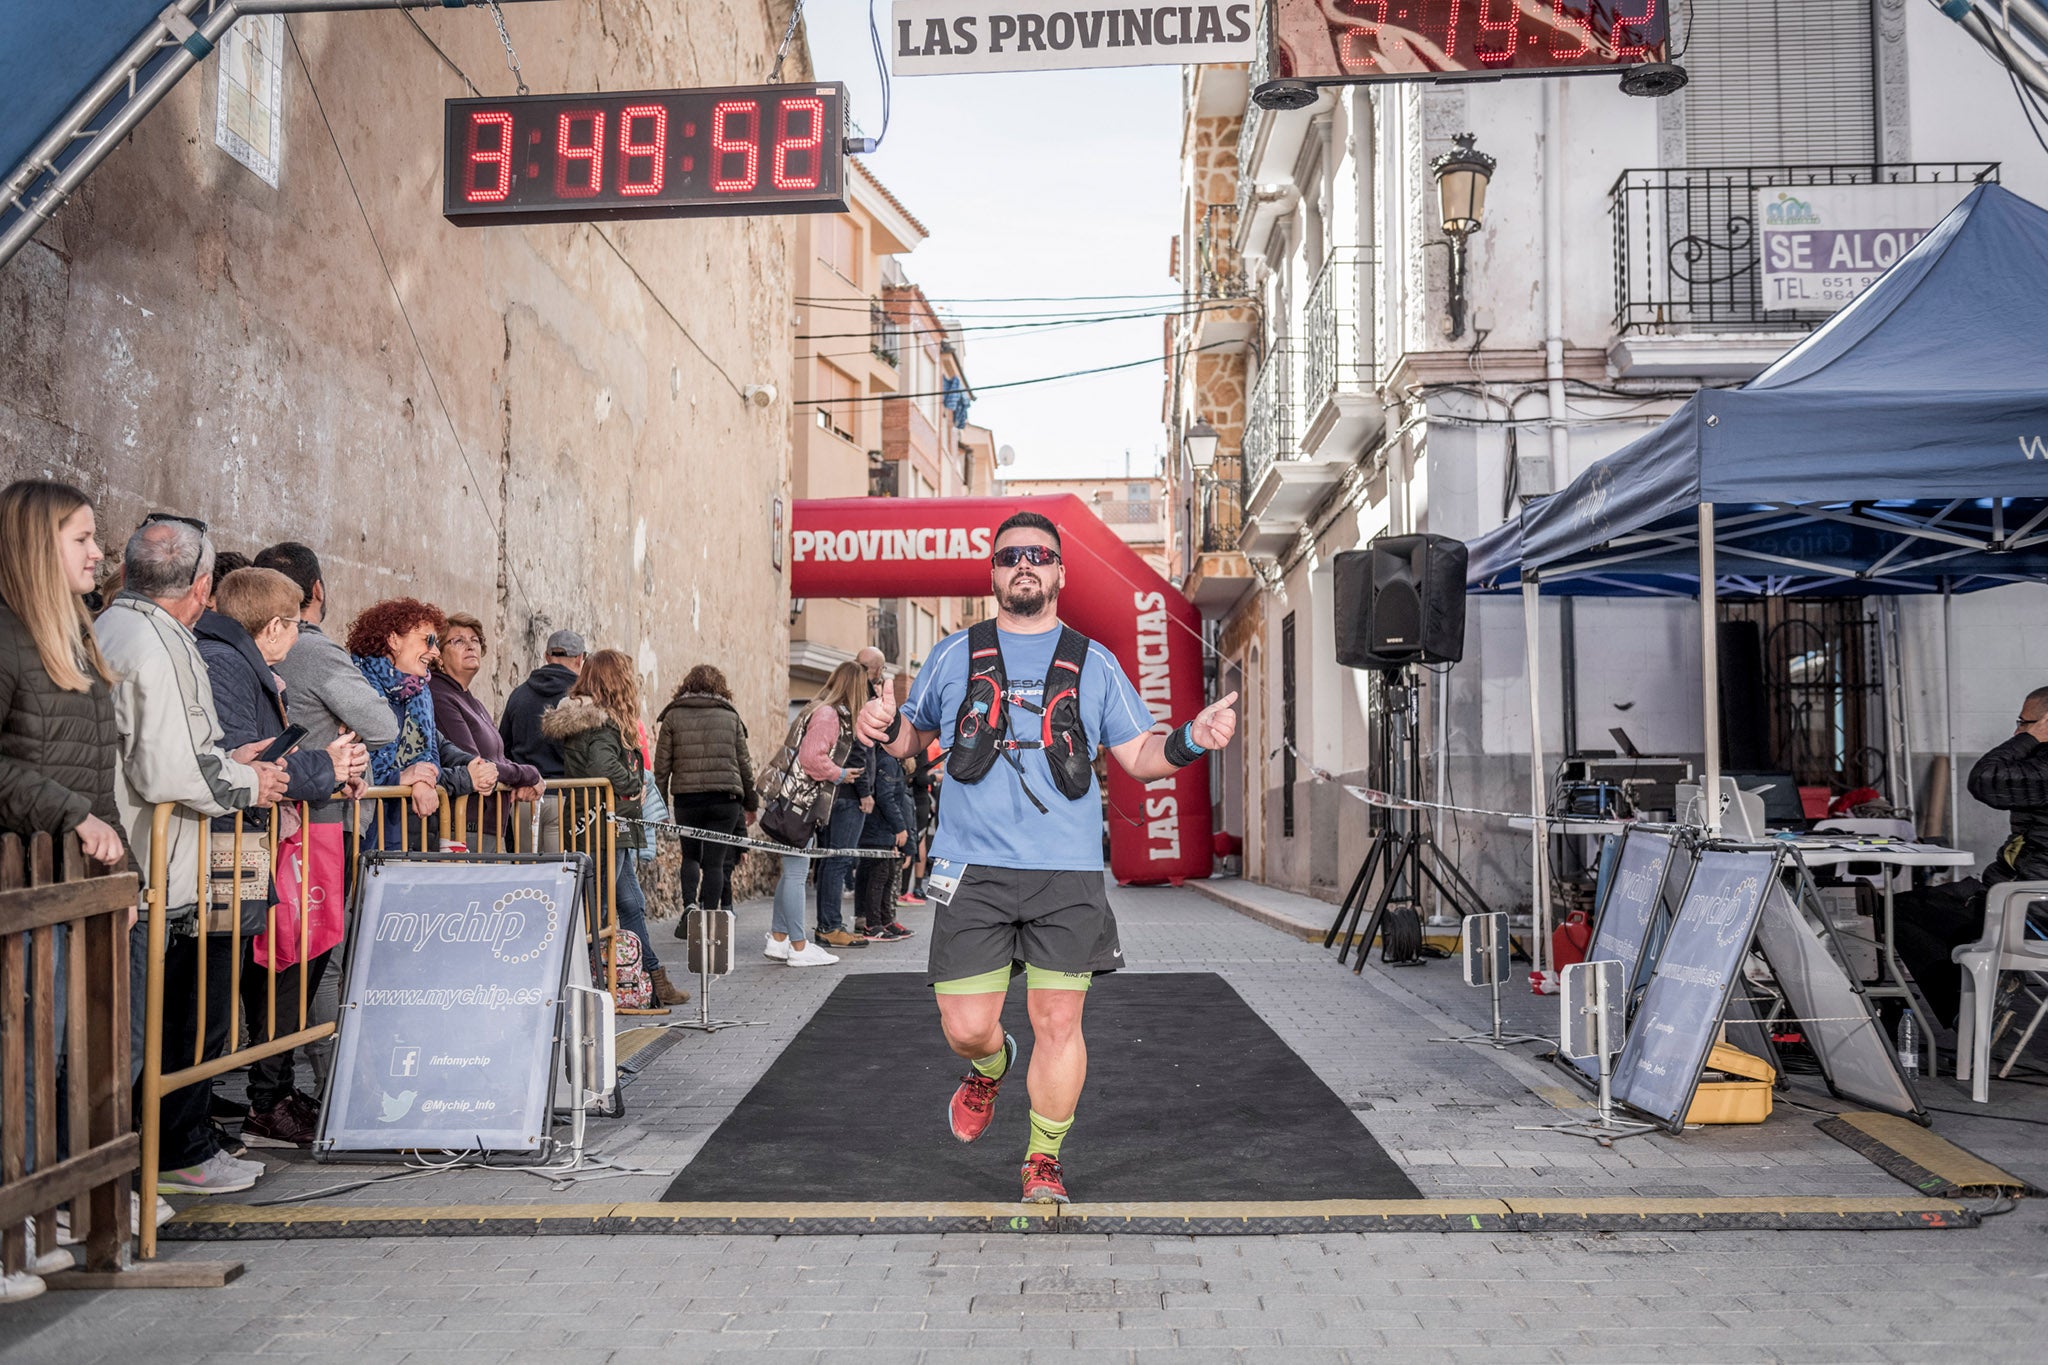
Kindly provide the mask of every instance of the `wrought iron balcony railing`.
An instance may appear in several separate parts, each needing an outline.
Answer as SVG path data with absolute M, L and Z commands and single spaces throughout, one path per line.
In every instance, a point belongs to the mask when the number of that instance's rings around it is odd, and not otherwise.
M 1234 242 L 1240 209 L 1236 203 L 1210 203 L 1204 205 L 1197 240 L 1197 270 L 1199 298 L 1203 300 L 1243 298 L 1247 292 L 1247 282 L 1242 259 Z
M 868 627 L 868 643 L 880 651 L 886 660 L 896 662 L 901 660 L 898 612 L 891 608 L 871 607 L 867 609 Z
M 1256 148 L 1261 127 L 1271 115 L 1262 107 L 1247 99 L 1240 126 L 1238 149 L 1239 175 L 1236 196 L 1237 217 L 1241 220 L 1245 217 L 1255 190 L 1252 156 Z M 1271 78 L 1271 54 L 1273 46 L 1273 5 L 1270 1 L 1259 6 L 1260 11 L 1255 52 L 1249 65 L 1247 90 L 1256 89 Z
M 1299 355 L 1283 343 L 1266 356 L 1253 385 L 1248 405 L 1242 445 L 1242 492 L 1247 502 L 1262 475 L 1275 460 L 1297 458 L 1299 425 L 1295 381 Z
M 1304 310 L 1304 410 L 1312 415 L 1332 393 L 1369 393 L 1374 385 L 1370 304 L 1373 286 L 1373 252 L 1363 247 L 1334 247 L 1310 290 Z
M 1997 181 L 1998 163 L 1913 163 L 1909 164 L 1798 165 L 1715 168 L 1659 168 L 1624 171 L 1609 192 L 1615 247 L 1616 321 L 1617 331 L 1805 331 L 1825 320 L 1828 313 L 1766 310 L 1761 289 L 1756 218 L 1757 191 L 1777 186 L 1794 186 Z
M 904 330 L 900 322 L 891 317 L 883 305 L 877 302 L 870 305 L 871 348 L 874 355 L 893 367 L 898 365 L 901 355 Z
M 1200 515 L 1200 550 L 1205 553 L 1224 553 L 1237 551 L 1242 520 L 1238 468 L 1240 462 L 1219 455 L 1213 477 L 1202 485 Z

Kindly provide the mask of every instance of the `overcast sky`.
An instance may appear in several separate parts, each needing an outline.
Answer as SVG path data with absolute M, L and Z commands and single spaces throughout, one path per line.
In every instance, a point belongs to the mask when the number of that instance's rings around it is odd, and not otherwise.
M 1180 68 L 1157 66 L 1114 70 L 900 78 L 893 83 L 891 120 L 882 147 L 865 162 L 930 232 L 929 238 L 902 261 L 909 277 L 968 324 L 1004 324 L 1022 314 L 1157 310 L 1178 288 L 1168 273 L 1176 213 Z M 1127 448 L 1134 474 L 1152 473 L 1161 447 L 1161 320 L 1147 317 L 1086 326 L 966 333 L 968 376 L 979 392 L 970 416 L 1018 452 L 1011 477 L 1122 475 Z M 880 93 L 867 27 L 867 0 L 811 0 L 804 12 L 817 76 L 847 83 L 853 117 L 869 137 L 881 129 Z M 1141 360 L 1134 369 L 1009 389 L 989 385 Z M 970 302 L 991 297 L 1141 295 L 1150 297 L 1067 303 Z M 886 45 L 890 36 L 888 0 L 873 0 Z

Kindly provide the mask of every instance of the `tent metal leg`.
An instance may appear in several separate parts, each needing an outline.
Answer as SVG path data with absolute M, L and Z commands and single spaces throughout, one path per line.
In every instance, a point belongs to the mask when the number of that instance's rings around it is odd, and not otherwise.
M 1551 910 L 1548 871 L 1549 830 L 1547 793 L 1545 788 L 1540 703 L 1540 586 L 1536 575 L 1525 571 L 1522 584 L 1525 633 L 1525 660 L 1529 686 L 1530 760 L 1530 791 L 1534 821 L 1532 831 L 1532 935 L 1531 954 L 1532 975 L 1541 985 L 1551 982 Z
M 1703 737 L 1704 759 L 1702 784 L 1703 821 L 1708 838 L 1719 838 L 1722 825 L 1720 803 L 1721 750 L 1718 669 L 1718 614 L 1715 542 L 1715 508 L 1711 502 L 1698 504 L 1698 545 Z

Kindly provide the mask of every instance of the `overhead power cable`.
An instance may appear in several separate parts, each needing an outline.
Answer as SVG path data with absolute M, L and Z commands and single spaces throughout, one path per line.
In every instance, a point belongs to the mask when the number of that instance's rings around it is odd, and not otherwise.
M 1042 384 L 1163 363 L 1165 355 L 1155 355 L 1139 360 L 1077 370 L 1025 379 L 974 385 L 973 392 L 977 394 L 997 390 Z M 914 393 L 895 393 L 864 395 L 843 398 L 813 397 L 793 400 L 798 403 L 816 406 L 946 397 L 947 393 L 943 390 Z M 1236 341 L 1218 341 L 1191 348 L 1189 354 L 1242 345 Z
M 1052 317 L 1023 321 L 932 326 L 920 320 L 893 320 L 906 336 L 945 336 L 955 332 L 991 332 L 1094 325 L 1169 317 L 1192 317 L 1219 310 L 1218 306 L 1205 305 L 1187 309 L 1170 309 L 1130 314 L 1077 315 L 1069 317 Z M 874 329 L 870 328 L 858 331 L 796 334 L 795 340 L 847 339 L 874 336 Z

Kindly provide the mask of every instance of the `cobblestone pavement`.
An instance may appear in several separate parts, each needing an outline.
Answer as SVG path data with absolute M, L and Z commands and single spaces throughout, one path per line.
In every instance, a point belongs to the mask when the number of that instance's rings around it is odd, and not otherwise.
M 2048 1214 L 2025 1202 L 1977 1230 L 1934 1233 L 1389 1234 L 1230 1238 L 1070 1235 L 838 1237 L 598 1237 L 414 1239 L 166 1244 L 169 1257 L 243 1260 L 248 1274 L 223 1290 L 54 1294 L 0 1311 L 0 1361 L 485 1361 L 914 1360 L 1205 1361 L 2035 1360 L 2048 1313 Z M 1898 1183 L 1812 1128 L 1814 1114 L 1782 1104 L 1769 1124 L 1633 1139 L 1612 1150 L 1514 1125 L 1553 1120 L 1578 1094 L 1532 1057 L 1427 1040 L 1484 1023 L 1484 995 L 1462 989 L 1451 964 L 1351 975 L 1320 949 L 1187 890 L 1115 891 L 1127 956 L 1147 970 L 1218 970 L 1330 1084 L 1429 1195 L 1891 1194 Z M 842 968 L 798 972 L 754 960 L 714 988 L 718 1015 L 769 1021 L 764 1027 L 682 1037 L 632 1089 L 627 1120 L 596 1127 L 600 1147 L 639 1167 L 670 1170 L 689 1158 L 846 971 L 919 969 L 923 938 L 848 955 Z M 356 1202 L 424 1205 L 657 1198 L 667 1177 L 620 1178 L 556 1192 L 535 1177 L 476 1171 L 440 1174 L 341 1196 Z M 1937 1118 L 1941 1130 L 2014 1169 L 2043 1166 L 2034 1091 L 2002 1086 L 1995 1117 Z M 378 1171 L 277 1161 L 257 1195 L 271 1198 Z M 1555 1003 L 1510 994 L 1511 1021 L 1538 1032 Z M 1968 1107 L 1949 1080 L 1928 1087 L 1931 1104 Z M 743 944 L 765 924 L 765 905 L 743 908 Z M 1085 1198 L 1085 1142 L 1075 1141 L 1075 1183 Z

